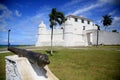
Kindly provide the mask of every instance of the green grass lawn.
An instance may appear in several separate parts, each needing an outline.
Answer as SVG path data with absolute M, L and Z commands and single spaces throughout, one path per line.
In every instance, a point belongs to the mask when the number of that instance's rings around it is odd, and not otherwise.
M 6 75 L 5 70 L 5 56 L 12 55 L 14 54 L 10 53 L 0 53 L 0 80 L 5 80 L 5 73 Z
M 57 52 L 59 53 L 54 53 L 56 54 L 52 57 L 50 57 L 51 61 L 50 68 L 56 75 L 60 80 L 120 80 L 120 51 L 110 51 L 94 50 L 71 50 L 67 49 L 65 50 L 61 50 Z
M 120 46 L 113 46 L 109 47 L 105 46 L 107 47 L 89 47 L 82 49 L 77 47 L 77 49 L 59 48 L 54 48 L 54 56 L 49 56 L 51 63 L 49 65 L 50 68 L 55 75 L 61 80 L 120 80 Z M 0 80 L 5 80 L 5 67 L 4 56 L 11 55 L 13 54 L 11 53 L 3 53 L 5 54 L 0 54 Z M 45 50 L 40 50 L 35 52 L 39 52 L 46 53 L 46 48 Z

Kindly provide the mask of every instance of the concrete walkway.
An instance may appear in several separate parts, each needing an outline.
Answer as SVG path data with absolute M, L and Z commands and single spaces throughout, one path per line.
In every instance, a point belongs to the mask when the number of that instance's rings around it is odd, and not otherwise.
M 0 53 L 4 53 L 9 52 L 11 51 L 0 51 Z
M 99 48 L 95 47 L 91 48 L 87 47 L 55 47 L 54 46 L 55 50 L 66 48 L 71 49 L 82 49 L 87 50 L 91 49 L 98 50 L 111 50 L 120 51 L 120 49 L 116 48 L 101 48 L 97 47 Z M 50 50 L 50 48 L 48 47 L 37 47 L 31 46 L 27 46 L 25 47 L 17 47 L 19 48 L 29 50 Z M 6 49 L 8 48 L 2 48 L 4 49 L 0 49 L 0 53 L 2 53 L 11 52 Z
M 2 53 L 11 52 L 6 50 L 4 51 L 0 51 L 0 53 Z M 25 49 L 28 50 L 41 50 L 39 49 Z

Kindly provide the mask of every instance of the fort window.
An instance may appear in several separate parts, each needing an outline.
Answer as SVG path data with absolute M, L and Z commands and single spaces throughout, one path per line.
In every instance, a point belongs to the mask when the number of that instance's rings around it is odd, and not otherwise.
M 79 19 L 75 18 L 75 22 L 78 22 L 78 20 Z
M 88 21 L 88 24 L 90 24 L 90 21 Z
M 83 26 L 83 30 L 85 30 L 85 26 Z
M 60 28 L 63 29 L 63 27 Z
M 82 20 L 81 20 L 83 24 L 84 22 L 83 18 Z

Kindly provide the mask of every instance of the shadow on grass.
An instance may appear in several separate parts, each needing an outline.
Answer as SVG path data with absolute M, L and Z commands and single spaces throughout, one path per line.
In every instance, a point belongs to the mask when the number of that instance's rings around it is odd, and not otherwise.
M 50 50 L 46 50 L 45 52 L 50 55 L 51 55 L 51 51 Z M 57 53 L 57 51 L 53 51 L 53 55 L 55 53 Z

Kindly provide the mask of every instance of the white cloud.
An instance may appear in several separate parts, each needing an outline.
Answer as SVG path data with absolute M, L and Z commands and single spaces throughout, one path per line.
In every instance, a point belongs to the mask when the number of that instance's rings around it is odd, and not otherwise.
M 62 6 L 63 9 L 63 7 L 66 8 L 70 7 L 76 4 L 81 2 L 81 0 L 73 0 L 69 2 Z
M 113 11 L 108 14 L 110 15 L 114 15 L 117 11 L 118 10 L 113 10 Z
M 0 38 L 0 42 L 2 43 L 7 42 L 7 39 Z
M 110 2 L 114 2 L 114 0 L 99 0 L 102 2 L 106 2 L 106 3 Z
M 34 16 L 30 18 L 33 23 L 39 24 L 45 17 L 46 16 L 45 13 L 40 13 L 38 14 L 37 14 Z
M 17 10 L 15 10 L 15 14 L 17 17 L 21 17 L 21 13 Z
M 100 0 L 101 2 L 113 4 L 118 5 L 120 5 L 120 0 Z
M 16 24 L 12 23 L 12 30 L 15 30 L 14 35 L 13 33 L 14 37 L 15 37 L 19 39 L 18 35 L 19 35 L 23 38 L 17 41 L 24 41 L 24 42 L 28 40 L 30 39 L 28 38 L 31 38 L 35 41 L 32 41 L 34 44 L 37 36 L 34 35 L 37 35 L 38 26 L 42 20 L 43 22 L 44 20 L 45 24 L 49 24 L 48 20 L 49 21 L 48 15 L 49 13 L 49 9 L 44 8 L 45 10 L 40 9 L 40 11 L 37 11 L 35 15 L 33 16 L 28 16 L 25 18 L 24 18 L 21 20 Z M 26 40 L 23 40 L 24 39 Z
M 99 1 L 95 4 L 89 5 L 83 8 L 81 8 L 77 10 L 70 14 L 77 15 L 81 13 L 85 12 L 98 7 L 102 6 L 103 4 L 103 3 Z
M 111 24 L 115 27 L 120 27 L 120 16 L 118 17 L 114 17 L 113 20 L 113 24 Z
M 107 3 L 113 4 L 117 4 L 120 5 L 120 0 L 98 0 L 97 2 L 90 5 L 88 5 L 82 8 L 80 8 L 71 13 L 67 13 L 70 14 L 77 15 L 88 11 L 102 6 L 106 4 Z M 69 4 L 69 5 L 74 4 L 75 6 L 76 2 L 80 1 L 79 0 L 75 2 L 74 1 L 70 3 Z M 115 12 L 111 13 L 109 14 L 114 14 L 116 12 L 114 11 Z
M 0 20 L 0 31 L 6 31 L 5 28 L 7 25 L 7 24 L 4 20 Z
M 33 24 L 40 24 L 41 21 L 45 21 L 43 22 L 47 25 L 45 26 L 49 26 L 49 14 L 52 8 L 48 6 L 43 6 L 43 8 L 42 6 L 38 12 L 37 10 L 37 14 L 31 17 L 30 16 L 30 20 L 31 20 Z
M 96 5 L 92 5 L 88 7 L 82 8 L 84 9 L 79 9 L 72 13 L 74 15 L 75 15 L 85 12 L 98 6 L 99 6 L 97 3 Z
M 7 26 L 7 22 L 6 21 L 7 19 L 11 19 L 12 17 L 12 11 L 9 10 L 5 5 L 1 4 L 0 5 L 0 13 L 1 11 L 0 18 L 0 31 L 5 31 L 5 27 Z
M 13 12 L 9 10 L 5 5 L 1 4 L 0 3 L 0 8 L 1 14 L 0 15 L 0 19 L 7 18 L 11 18 L 12 13 Z
M 7 20 L 9 20 L 13 19 L 14 16 L 12 15 L 16 15 L 18 17 L 22 16 L 21 15 L 19 11 L 17 10 L 16 9 L 14 14 L 9 8 L 8 10 L 8 7 L 2 4 L 0 4 L 0 31 L 6 31 L 6 27 L 8 24 Z

